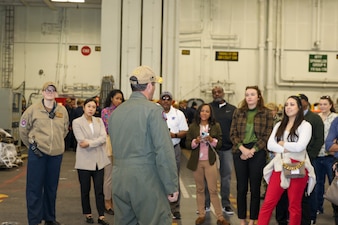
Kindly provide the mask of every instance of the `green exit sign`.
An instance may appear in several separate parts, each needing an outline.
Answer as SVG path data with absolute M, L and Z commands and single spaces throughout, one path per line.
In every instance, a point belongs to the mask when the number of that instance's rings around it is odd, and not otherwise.
M 327 66 L 328 62 L 327 59 L 327 55 L 314 54 L 310 54 L 309 57 L 309 72 L 327 72 Z

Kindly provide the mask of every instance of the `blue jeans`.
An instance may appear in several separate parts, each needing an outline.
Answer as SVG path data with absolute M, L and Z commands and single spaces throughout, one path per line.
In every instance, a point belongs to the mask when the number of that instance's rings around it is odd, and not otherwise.
M 222 207 L 225 207 L 230 206 L 230 198 L 229 200 L 230 192 L 231 172 L 232 172 L 233 160 L 232 150 L 230 149 L 228 150 L 222 151 L 218 151 L 219 155 L 220 162 L 220 166 L 221 194 L 221 201 Z M 206 185 L 205 192 L 206 199 L 205 201 L 205 205 L 206 207 L 210 207 L 210 198 L 208 190 Z
M 317 203 L 315 206 L 315 212 L 311 211 L 313 212 L 311 213 L 316 213 L 318 209 L 321 212 L 323 212 L 323 204 L 324 200 L 323 195 L 325 191 L 325 181 L 326 175 L 330 184 L 332 184 L 331 183 L 333 179 L 333 175 L 332 166 L 334 161 L 334 157 L 332 156 L 327 156 L 325 157 L 317 157 L 317 158 L 313 160 L 313 165 L 315 169 L 316 177 L 316 182 L 315 191 L 317 198 Z

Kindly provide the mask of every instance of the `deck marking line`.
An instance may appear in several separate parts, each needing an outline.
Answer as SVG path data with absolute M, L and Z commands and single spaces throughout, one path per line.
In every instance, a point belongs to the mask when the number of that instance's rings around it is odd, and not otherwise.
M 181 176 L 179 179 L 180 185 L 180 189 L 181 195 L 185 198 L 190 198 L 189 194 L 186 188 L 185 187 L 185 186 L 182 179 L 181 180 Z

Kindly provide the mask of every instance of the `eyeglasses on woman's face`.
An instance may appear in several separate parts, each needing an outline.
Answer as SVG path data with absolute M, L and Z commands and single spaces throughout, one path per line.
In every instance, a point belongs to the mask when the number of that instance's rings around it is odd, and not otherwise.
M 57 91 L 53 88 L 46 88 L 45 91 L 47 93 L 53 93 Z

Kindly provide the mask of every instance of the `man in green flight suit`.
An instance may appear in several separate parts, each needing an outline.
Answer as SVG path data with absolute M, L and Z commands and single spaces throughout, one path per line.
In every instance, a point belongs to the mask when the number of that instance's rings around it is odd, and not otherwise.
M 114 220 L 114 224 L 123 225 L 171 225 L 172 223 L 170 206 L 168 200 L 171 202 L 176 201 L 178 196 L 178 180 L 176 164 L 173 147 L 166 122 L 165 114 L 162 107 L 150 101 L 153 97 L 155 89 L 155 83 L 161 83 L 161 77 L 156 76 L 152 69 L 147 66 L 139 66 L 131 73 L 130 80 L 132 93 L 129 99 L 118 107 L 110 117 L 108 127 L 112 145 L 114 158 L 113 167 L 113 198 L 115 215 Z

